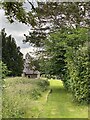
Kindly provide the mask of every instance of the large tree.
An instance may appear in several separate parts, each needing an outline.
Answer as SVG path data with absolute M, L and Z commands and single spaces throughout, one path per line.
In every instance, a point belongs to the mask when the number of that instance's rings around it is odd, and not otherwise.
M 39 46 L 43 46 L 43 42 L 46 38 L 48 33 L 55 31 L 62 28 L 63 27 L 72 27 L 83 26 L 88 27 L 90 23 L 89 20 L 90 19 L 89 12 L 90 6 L 90 2 L 55 2 L 37 2 L 37 6 L 28 0 L 23 2 L 4 2 L 3 5 L 3 9 L 5 10 L 5 14 L 7 18 L 11 23 L 15 21 L 15 20 L 19 20 L 18 21 L 26 24 L 32 26 L 32 27 L 30 30 L 29 35 L 25 35 L 26 37 L 25 42 L 29 42 L 34 45 Z M 28 3 L 30 6 L 30 10 L 25 9 L 25 7 L 23 7 L 23 4 L 25 4 L 25 2 L 29 2 Z M 32 29 L 32 32 L 31 30 Z
M 44 52 L 42 53 L 41 60 L 41 70 L 44 74 L 51 75 L 55 75 L 61 77 L 65 74 L 65 60 L 64 62 L 65 56 L 64 56 L 66 52 L 64 45 L 65 40 L 65 36 L 67 32 L 67 31 L 65 32 L 62 30 L 59 31 L 55 33 L 51 34 L 50 35 L 46 41 L 43 43 L 45 43 L 44 48 Z
M 43 57 L 41 64 L 41 68 L 42 72 L 43 73 L 47 75 L 53 75 L 60 76 L 63 81 L 65 88 L 66 88 L 73 93 L 75 99 L 79 101 L 79 102 L 83 102 L 83 101 L 88 103 L 89 101 L 89 90 L 90 88 L 88 87 L 90 84 L 90 79 L 89 81 L 90 73 L 89 69 L 90 67 L 90 62 L 89 64 L 90 54 L 89 50 L 90 46 L 90 40 L 88 37 L 88 29 L 84 28 L 78 28 L 76 29 L 71 29 L 61 30 L 50 35 L 50 36 L 45 42 L 44 49 L 45 49 Z
M 23 55 L 20 51 L 20 47 L 17 47 L 17 46 L 14 39 L 10 34 L 8 37 L 6 33 L 4 28 L 3 30 L 2 28 L 0 36 L 2 36 L 2 61 L 6 64 L 8 68 L 11 72 L 10 71 L 10 75 L 15 76 L 21 75 L 23 68 Z

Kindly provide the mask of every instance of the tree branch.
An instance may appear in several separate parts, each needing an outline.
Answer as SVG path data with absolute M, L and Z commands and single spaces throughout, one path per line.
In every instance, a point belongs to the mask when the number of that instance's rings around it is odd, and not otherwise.
M 29 1 L 29 0 L 27 0 L 28 2 L 31 6 L 34 11 L 35 9 L 35 8 L 33 4 L 31 4 L 33 3 Z

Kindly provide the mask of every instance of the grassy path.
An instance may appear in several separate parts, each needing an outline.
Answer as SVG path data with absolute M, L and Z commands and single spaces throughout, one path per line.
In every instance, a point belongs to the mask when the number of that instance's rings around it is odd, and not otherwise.
M 61 81 L 57 80 L 52 80 L 51 79 L 50 84 L 52 91 L 53 92 L 49 95 L 48 100 L 42 111 L 39 115 L 39 118 L 87 118 L 88 116 L 88 107 L 84 105 L 78 105 L 77 103 L 73 103 L 73 100 L 71 94 L 66 91 L 63 86 Z

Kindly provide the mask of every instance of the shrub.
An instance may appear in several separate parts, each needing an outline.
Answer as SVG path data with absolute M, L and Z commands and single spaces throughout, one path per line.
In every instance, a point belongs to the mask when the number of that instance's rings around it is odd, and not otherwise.
M 90 65 L 89 61 L 88 48 L 87 44 L 87 43 L 83 45 L 85 46 L 78 46 L 80 47 L 76 50 L 72 48 L 69 48 L 66 54 L 67 58 L 66 57 L 67 67 L 67 73 L 69 74 L 66 74 L 66 77 L 64 81 L 64 84 L 67 89 L 73 93 L 75 99 L 80 102 L 87 102 L 88 104 L 89 100 L 89 92 L 88 85 L 90 85 L 89 77 L 90 77 L 89 67 Z
M 1 60 L 0 62 L 0 78 L 5 78 L 10 72 L 7 67 L 6 64 L 4 64 Z

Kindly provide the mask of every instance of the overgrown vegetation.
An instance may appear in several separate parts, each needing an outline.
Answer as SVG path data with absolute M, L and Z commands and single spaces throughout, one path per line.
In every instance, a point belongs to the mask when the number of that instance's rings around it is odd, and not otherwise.
M 29 32 L 29 35 L 25 35 L 24 34 L 25 38 L 24 42 L 30 42 L 31 45 L 39 46 L 39 47 L 44 45 L 43 42 L 46 38 L 47 36 L 47 32 L 57 31 L 58 30 L 64 28 L 62 27 L 68 28 L 66 27 L 80 26 L 84 26 L 84 27 L 90 24 L 89 21 L 89 14 L 90 4 L 89 2 L 85 2 L 85 0 L 82 2 L 51 2 L 48 0 L 46 2 L 42 1 L 44 2 L 35 1 L 35 3 L 34 3 L 29 0 L 18 2 L 2 2 L 2 8 L 4 9 L 5 13 L 5 15 L 11 24 L 12 23 L 16 21 L 16 20 L 32 27 L 32 31 Z M 27 8 L 23 6 L 26 2 L 30 5 L 30 9 L 27 10 Z
M 39 112 L 41 111 L 44 104 L 45 104 L 47 95 L 48 95 L 49 87 L 49 82 L 47 80 L 43 79 L 31 79 L 25 78 L 18 77 L 14 78 L 8 78 L 4 79 L 5 83 L 3 90 L 2 107 L 2 117 L 5 118 L 31 118 L 35 117 L 34 118 L 38 117 Z
M 89 98 L 90 100 L 89 95 L 89 88 L 88 86 L 90 85 L 89 76 L 90 76 L 89 69 L 90 64 L 89 63 L 88 47 L 87 43 L 82 47 L 83 46 L 79 46 L 78 50 L 75 50 L 69 51 L 69 49 L 66 55 L 67 55 L 66 63 L 67 61 L 67 73 L 64 83 L 65 86 L 70 92 L 71 90 L 76 100 L 78 100 L 80 102 L 84 102 L 88 103 L 90 101 Z M 68 54 L 72 53 L 71 54 L 71 55 Z
M 23 118 L 87 118 L 88 116 L 88 106 L 86 105 L 81 105 L 76 102 L 73 102 L 73 98 L 71 94 L 66 90 L 65 89 L 61 80 L 53 80 L 53 79 L 48 81 L 45 79 L 32 79 L 17 77 L 13 78 L 6 78 L 5 80 L 5 84 L 3 90 L 2 109 L 2 117 L 5 118 L 20 118 L 18 119 Z M 52 92 L 49 94 L 50 89 L 52 89 Z M 50 87 L 49 85 L 50 83 Z
M 88 31 L 90 31 L 86 28 L 78 28 L 74 29 L 63 29 L 50 35 L 50 36 L 45 42 L 45 46 L 46 54 L 45 53 L 42 61 L 40 65 L 41 65 L 41 71 L 47 75 L 55 75 L 61 77 L 61 78 L 63 81 L 65 88 L 72 92 L 75 99 L 76 100 L 79 102 L 84 102 L 88 103 L 89 101 L 89 91 L 88 86 L 90 85 L 89 76 L 90 78 L 89 66 L 90 68 L 89 57 L 89 47 L 90 41 L 88 37 Z M 46 57 L 44 56 L 46 55 Z
M 5 78 L 10 72 L 7 67 L 6 64 L 4 64 L 0 59 L 0 78 Z

